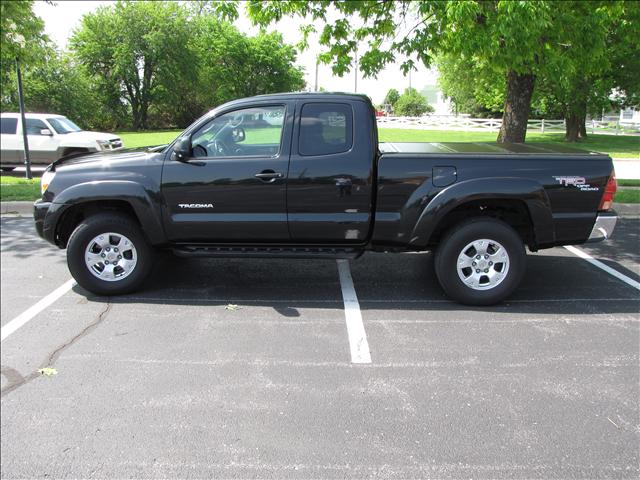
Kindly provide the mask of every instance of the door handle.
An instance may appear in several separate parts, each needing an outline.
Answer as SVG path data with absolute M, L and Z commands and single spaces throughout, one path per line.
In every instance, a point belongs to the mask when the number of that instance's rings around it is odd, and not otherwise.
M 270 183 L 274 181 L 278 178 L 282 178 L 283 177 L 282 173 L 273 171 L 274 170 L 265 170 L 261 172 L 254 175 L 257 178 L 268 183 Z

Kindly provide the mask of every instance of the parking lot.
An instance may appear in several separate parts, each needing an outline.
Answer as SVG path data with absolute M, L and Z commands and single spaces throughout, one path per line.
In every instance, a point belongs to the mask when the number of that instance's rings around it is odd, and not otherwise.
M 562 247 L 528 255 L 528 273 L 516 294 L 506 303 L 490 308 L 466 307 L 448 301 L 436 283 L 430 254 L 366 255 L 339 268 L 333 260 L 186 259 L 161 256 L 148 287 L 133 295 L 109 298 L 94 297 L 75 285 L 2 341 L 2 478 L 133 478 L 283 478 L 637 478 L 640 474 L 640 295 L 633 283 L 640 281 L 640 219 L 622 218 L 611 242 L 579 248 L 632 281 L 627 283 Z M 2 216 L 2 327 L 70 280 L 63 252 L 36 237 L 31 218 Z M 55 367 L 57 375 L 40 375 L 38 368 Z

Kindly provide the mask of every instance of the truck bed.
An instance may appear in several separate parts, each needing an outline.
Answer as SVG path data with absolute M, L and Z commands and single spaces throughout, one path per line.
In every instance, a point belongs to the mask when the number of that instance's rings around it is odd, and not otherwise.
M 520 199 L 510 204 L 522 215 L 529 215 L 534 224 L 546 226 L 536 231 L 535 248 L 548 248 L 553 246 L 584 242 L 591 232 L 606 183 L 613 169 L 612 161 L 608 155 L 561 145 L 537 144 L 456 143 L 393 143 L 379 143 L 377 198 L 373 244 L 417 245 L 425 239 L 417 233 L 415 226 L 425 220 L 425 215 L 433 215 L 433 225 L 441 215 L 445 218 L 456 214 L 455 207 L 459 202 L 470 202 L 478 208 L 478 213 L 492 205 L 483 203 L 483 198 L 499 199 L 505 205 L 510 198 Z M 579 186 L 570 182 L 580 182 Z

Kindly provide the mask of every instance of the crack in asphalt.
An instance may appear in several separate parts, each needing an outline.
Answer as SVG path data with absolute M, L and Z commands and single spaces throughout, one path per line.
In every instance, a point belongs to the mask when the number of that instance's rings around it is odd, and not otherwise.
M 0 393 L 0 397 L 3 397 L 9 393 L 39 377 L 42 376 L 37 370 L 48 367 L 53 367 L 63 351 L 88 334 L 93 330 L 106 318 L 112 307 L 111 301 L 107 299 L 107 305 L 98 315 L 95 320 L 88 325 L 77 334 L 67 341 L 53 350 L 48 356 L 46 361 L 41 364 L 37 369 L 24 377 L 16 370 L 7 366 L 1 366 L 0 373 L 8 380 L 8 385 L 3 388 Z

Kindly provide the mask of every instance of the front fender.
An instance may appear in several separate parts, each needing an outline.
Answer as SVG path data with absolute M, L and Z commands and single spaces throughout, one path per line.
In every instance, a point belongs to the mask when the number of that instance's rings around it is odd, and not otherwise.
M 555 239 L 555 232 L 549 199 L 542 185 L 533 180 L 508 177 L 492 177 L 469 180 L 456 183 L 442 190 L 429 202 L 422 212 L 411 235 L 410 245 L 422 247 L 426 246 L 439 223 L 454 209 L 466 203 L 481 200 L 498 200 L 503 199 L 523 201 L 528 209 L 532 223 L 537 244 L 552 243 Z
M 72 207 L 83 203 L 115 200 L 127 202 L 133 209 L 147 237 L 152 244 L 159 244 L 165 241 L 164 231 L 161 222 L 159 199 L 153 193 L 146 190 L 143 185 L 130 181 L 94 181 L 74 185 L 65 189 L 56 196 L 50 206 L 44 220 L 43 231 L 46 238 L 53 242 L 55 234 L 55 228 L 63 213 Z

